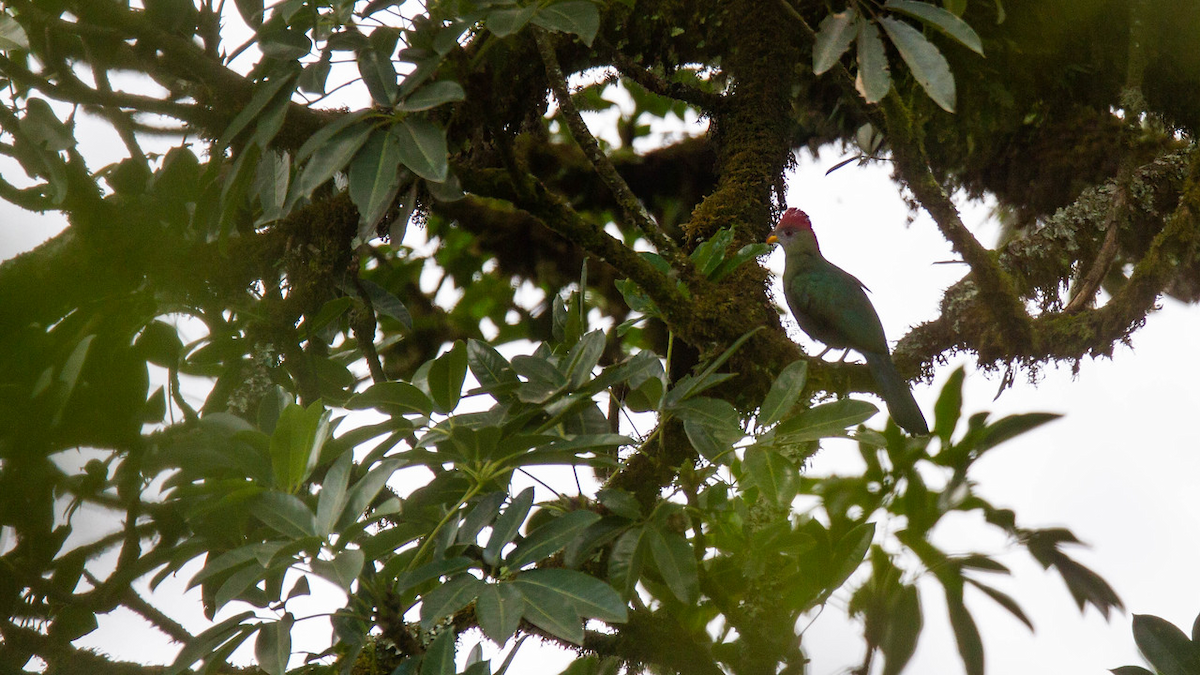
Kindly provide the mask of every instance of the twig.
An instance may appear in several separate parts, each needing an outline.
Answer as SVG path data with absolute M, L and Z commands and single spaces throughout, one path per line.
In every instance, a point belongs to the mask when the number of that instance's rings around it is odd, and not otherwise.
M 549 83 L 573 137 L 592 163 L 597 173 L 613 194 L 623 211 L 657 248 L 662 253 L 678 262 L 681 258 L 674 244 L 658 227 L 640 201 L 617 171 L 610 159 L 603 151 L 585 123 L 571 98 L 566 81 L 550 40 L 543 29 L 535 29 L 534 34 L 538 49 L 544 63 Z
M 1128 204 L 1127 191 L 1128 178 L 1118 179 L 1112 202 L 1105 222 L 1106 234 L 1099 252 L 1087 272 L 1071 293 L 1070 299 L 1062 311 L 1066 313 L 1076 313 L 1092 306 L 1096 293 L 1109 271 L 1118 251 L 1118 235 L 1120 223 L 1127 211 Z

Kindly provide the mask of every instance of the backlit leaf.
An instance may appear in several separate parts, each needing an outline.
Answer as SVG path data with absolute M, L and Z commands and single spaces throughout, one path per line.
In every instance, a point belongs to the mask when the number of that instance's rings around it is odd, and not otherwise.
M 891 78 L 884 46 L 878 28 L 874 22 L 860 17 L 858 24 L 857 42 L 858 46 L 858 66 L 856 78 L 856 88 L 867 104 L 873 104 L 883 99 L 891 89 Z
M 758 412 L 757 423 L 759 427 L 767 427 L 779 421 L 795 404 L 806 383 L 807 371 L 807 361 L 800 359 L 785 366 L 773 383 Z
M 842 12 L 830 14 L 819 25 L 813 49 L 813 70 L 815 75 L 821 75 L 834 66 L 849 47 L 856 36 L 855 25 L 856 12 L 852 7 Z
M 904 22 L 884 16 L 879 21 L 917 81 L 930 97 L 941 107 L 948 112 L 954 112 L 956 96 L 955 80 L 948 63 L 937 47 L 927 40 L 921 32 Z
M 373 237 L 376 226 L 393 204 L 400 185 L 398 170 L 400 166 L 399 142 L 395 135 L 382 130 L 375 130 L 351 162 L 348 173 L 350 197 L 360 213 L 359 238 L 364 241 Z
M 577 35 L 585 45 L 590 47 L 598 31 L 600 23 L 600 15 L 597 6 L 588 0 L 568 0 L 541 7 L 532 17 L 532 22 L 544 28 Z
M 917 19 L 937 29 L 978 54 L 983 55 L 982 43 L 977 33 L 962 19 L 946 9 L 933 4 L 911 0 L 889 0 L 885 3 L 884 8 L 893 10 Z

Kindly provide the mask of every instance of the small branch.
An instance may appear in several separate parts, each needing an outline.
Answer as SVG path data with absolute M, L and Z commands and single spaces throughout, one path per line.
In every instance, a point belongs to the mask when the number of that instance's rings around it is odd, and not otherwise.
M 1105 238 L 1095 260 L 1079 283 L 1072 291 L 1069 301 L 1063 309 L 1063 313 L 1075 313 L 1090 307 L 1118 252 L 1118 234 L 1121 222 L 1127 213 L 1128 201 L 1127 180 L 1118 179 L 1116 188 L 1105 225 L 1106 231 Z
M 625 54 L 613 49 L 611 56 L 618 72 L 653 93 L 685 102 L 707 111 L 711 111 L 719 107 L 723 101 L 722 96 L 680 83 L 668 80 L 651 71 L 640 66 Z
M 572 101 L 565 78 L 549 38 L 543 29 L 535 29 L 534 34 L 538 49 L 544 63 L 549 83 L 573 137 L 592 163 L 598 175 L 611 191 L 628 218 L 636 225 L 664 256 L 671 258 L 673 263 L 679 263 L 682 258 L 673 242 L 660 230 L 645 208 L 619 174 L 608 156 L 603 152 Z M 678 269 L 682 265 L 674 264 Z
M 183 104 L 152 97 L 113 91 L 103 92 L 90 88 L 72 77 L 57 84 L 0 55 L 0 71 L 21 84 L 37 90 L 54 99 L 73 104 L 98 107 L 102 109 L 117 108 L 129 108 L 144 113 L 152 113 L 164 115 L 190 123 L 202 124 L 204 111 L 199 106 Z
M 1029 349 L 1033 339 L 1029 316 L 1008 273 L 1001 268 L 994 252 L 984 247 L 964 225 L 953 202 L 934 177 L 925 155 L 924 149 L 913 128 L 914 121 L 898 95 L 893 91 L 882 102 L 887 134 L 898 176 L 906 183 L 918 201 L 932 217 L 946 239 L 969 266 L 982 298 L 998 329 L 1015 353 Z
M 669 279 L 633 250 L 595 225 L 581 218 L 564 199 L 527 174 L 515 178 L 504 169 L 476 170 L 463 166 L 455 168 L 469 193 L 490 195 L 506 200 L 540 220 L 542 224 L 590 254 L 610 264 L 621 274 L 637 283 L 658 305 L 667 315 L 688 313 L 691 305 L 679 291 L 674 281 Z M 520 178 L 521 184 L 514 184 Z
M 192 638 L 192 634 L 180 624 L 152 605 L 138 594 L 131 586 L 122 600 L 122 604 L 145 619 L 174 641 L 180 643 L 186 643 Z

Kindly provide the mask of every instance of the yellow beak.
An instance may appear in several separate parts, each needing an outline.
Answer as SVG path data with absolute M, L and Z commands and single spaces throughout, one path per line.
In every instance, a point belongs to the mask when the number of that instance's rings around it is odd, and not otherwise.
M 778 238 L 774 235 L 772 234 L 766 239 L 766 243 L 769 244 L 774 244 L 778 242 Z

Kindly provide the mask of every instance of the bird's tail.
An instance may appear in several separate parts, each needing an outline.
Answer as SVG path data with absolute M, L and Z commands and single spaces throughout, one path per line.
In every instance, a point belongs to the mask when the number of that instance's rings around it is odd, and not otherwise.
M 927 435 L 929 431 L 926 421 L 906 382 L 898 373 L 888 353 L 864 353 L 869 368 L 892 418 L 903 428 L 915 435 Z

